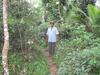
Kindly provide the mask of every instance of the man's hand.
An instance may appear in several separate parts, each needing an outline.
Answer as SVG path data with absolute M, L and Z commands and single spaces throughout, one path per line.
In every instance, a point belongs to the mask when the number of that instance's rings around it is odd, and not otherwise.
M 47 45 L 48 43 L 48 37 L 47 36 L 45 37 L 46 43 Z
M 57 36 L 57 43 L 59 40 L 59 34 L 55 35 Z

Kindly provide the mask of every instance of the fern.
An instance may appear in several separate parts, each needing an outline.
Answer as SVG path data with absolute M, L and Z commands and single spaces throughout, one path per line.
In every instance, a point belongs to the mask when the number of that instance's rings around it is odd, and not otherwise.
M 92 23 L 95 24 L 97 24 L 97 21 L 100 14 L 100 10 L 98 9 L 94 6 L 90 4 L 89 4 L 87 8 L 88 14 L 90 18 Z

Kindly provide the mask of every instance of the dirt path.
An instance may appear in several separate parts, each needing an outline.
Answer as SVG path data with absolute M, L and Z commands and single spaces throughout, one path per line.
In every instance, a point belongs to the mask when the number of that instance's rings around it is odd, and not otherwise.
M 57 66 L 55 62 L 53 61 L 52 57 L 50 57 L 47 50 L 46 49 L 44 55 L 46 56 L 47 60 L 50 73 L 50 75 L 57 75 Z

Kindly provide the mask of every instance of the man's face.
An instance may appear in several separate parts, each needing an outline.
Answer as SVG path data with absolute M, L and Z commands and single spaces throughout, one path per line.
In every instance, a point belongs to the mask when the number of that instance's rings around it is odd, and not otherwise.
M 51 24 L 51 27 L 55 26 L 53 25 L 55 24 Z
M 51 22 L 50 25 L 52 28 L 54 25 L 54 23 Z

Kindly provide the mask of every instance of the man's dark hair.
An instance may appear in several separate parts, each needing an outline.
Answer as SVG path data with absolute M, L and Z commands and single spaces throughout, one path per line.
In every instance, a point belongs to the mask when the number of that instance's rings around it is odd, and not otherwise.
M 49 23 L 54 25 L 54 21 L 49 21 L 51 22 Z

